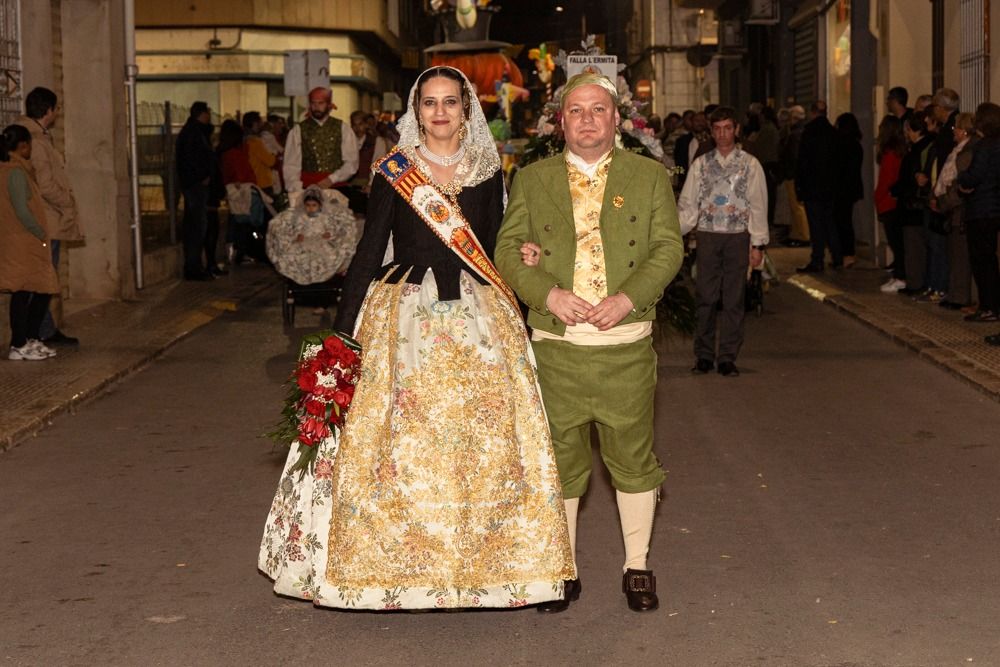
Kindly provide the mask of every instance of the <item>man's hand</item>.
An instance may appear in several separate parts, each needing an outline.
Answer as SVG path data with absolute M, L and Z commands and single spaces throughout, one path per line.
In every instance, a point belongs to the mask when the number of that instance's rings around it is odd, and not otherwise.
M 327 176 L 316 184 L 320 189 L 331 189 L 333 184 L 329 176 Z
M 550 291 L 546 299 L 546 307 L 564 323 L 569 326 L 584 322 L 586 313 L 592 310 L 592 304 L 569 291 L 555 285 Z
M 763 251 L 759 249 L 751 247 L 750 251 L 749 260 L 750 266 L 752 269 L 756 268 L 760 266 L 763 260 Z
M 520 251 L 522 262 L 527 266 L 533 267 L 538 265 L 541 249 L 539 245 L 530 242 L 526 242 L 521 245 Z
M 919 187 L 924 187 L 929 183 L 929 179 L 927 175 L 919 172 L 915 174 L 915 180 Z
M 634 305 L 629 297 L 622 292 L 608 296 L 586 313 L 586 321 L 595 326 L 601 331 L 605 331 L 615 326 L 634 309 Z

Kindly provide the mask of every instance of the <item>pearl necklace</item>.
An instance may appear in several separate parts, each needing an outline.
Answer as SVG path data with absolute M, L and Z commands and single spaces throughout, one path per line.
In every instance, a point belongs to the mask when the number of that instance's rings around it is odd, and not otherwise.
M 448 156 L 440 156 L 430 151 L 422 142 L 418 147 L 420 154 L 429 161 L 440 166 L 446 167 L 454 165 L 461 161 L 465 154 L 466 150 L 464 145 L 460 147 L 458 151 L 452 155 Z

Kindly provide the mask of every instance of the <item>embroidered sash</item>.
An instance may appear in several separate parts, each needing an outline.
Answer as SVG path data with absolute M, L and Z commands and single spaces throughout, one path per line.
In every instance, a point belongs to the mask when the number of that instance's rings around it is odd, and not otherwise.
M 510 287 L 505 283 L 475 235 L 470 225 L 461 212 L 424 174 L 402 151 L 396 149 L 380 160 L 374 167 L 392 186 L 442 242 L 457 254 L 469 268 L 499 291 L 516 312 L 520 312 L 516 297 Z

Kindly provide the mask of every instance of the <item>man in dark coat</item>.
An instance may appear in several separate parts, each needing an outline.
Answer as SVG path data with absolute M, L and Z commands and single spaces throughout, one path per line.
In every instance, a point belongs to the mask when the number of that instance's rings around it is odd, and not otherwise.
M 183 233 L 184 265 L 184 279 L 189 280 L 208 280 L 213 279 L 202 260 L 207 227 L 207 212 L 212 173 L 216 168 L 216 159 L 205 128 L 211 124 L 211 112 L 206 102 L 198 101 L 191 105 L 189 117 L 177 137 L 176 144 L 176 163 L 179 182 L 184 200 Z
M 796 270 L 807 273 L 824 271 L 825 248 L 829 247 L 834 267 L 842 264 L 841 250 L 835 227 L 833 208 L 836 190 L 836 162 L 834 158 L 837 148 L 837 132 L 827 118 L 827 104 L 819 99 L 810 107 L 810 120 L 803 130 L 795 172 L 795 187 L 797 196 L 804 204 L 808 218 L 812 250 L 810 262 Z

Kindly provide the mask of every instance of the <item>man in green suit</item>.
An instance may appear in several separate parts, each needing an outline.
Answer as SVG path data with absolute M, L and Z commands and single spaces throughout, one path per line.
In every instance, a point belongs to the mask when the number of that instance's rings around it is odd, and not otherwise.
M 494 254 L 499 271 L 530 310 L 528 318 L 541 389 L 550 423 L 574 552 L 578 503 L 587 490 L 591 471 L 590 424 L 598 429 L 601 453 L 615 487 L 625 546 L 623 588 L 630 608 L 641 612 L 658 607 L 654 576 L 646 563 L 658 490 L 665 476 L 653 451 L 653 405 L 656 382 L 656 356 L 650 339 L 656 304 L 681 265 L 683 252 L 674 198 L 665 169 L 658 163 L 614 146 L 619 119 L 616 86 L 606 77 L 585 72 L 568 80 L 561 98 L 566 152 L 526 167 L 516 176 Z M 579 578 L 567 583 L 565 599 L 540 605 L 539 611 L 562 611 L 581 594 Z

